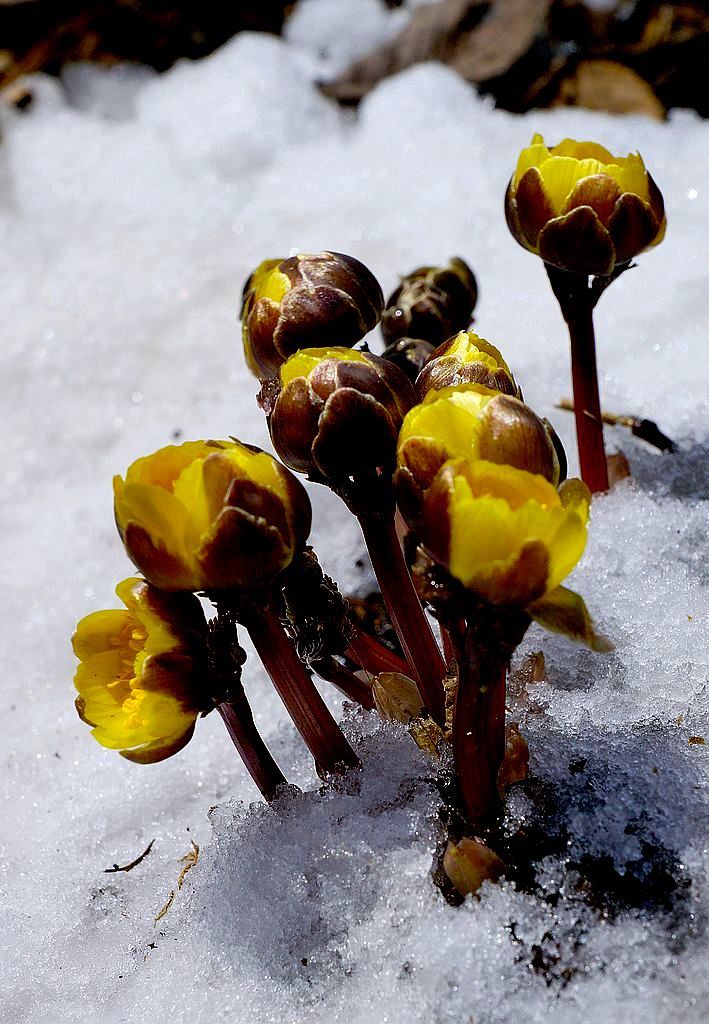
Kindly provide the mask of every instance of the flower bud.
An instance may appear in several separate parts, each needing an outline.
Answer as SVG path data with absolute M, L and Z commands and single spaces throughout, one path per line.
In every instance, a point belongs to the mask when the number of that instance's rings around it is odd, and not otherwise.
M 472 461 L 458 459 L 445 463 L 422 498 L 421 541 L 426 551 L 456 579 L 480 598 L 493 603 L 523 608 L 555 590 L 580 559 L 586 544 L 590 491 L 580 480 L 568 480 L 558 490 L 542 477 L 519 469 L 482 460 Z
M 382 354 L 383 358 L 390 360 L 403 371 L 411 382 L 414 384 L 420 372 L 434 350 L 433 344 L 422 339 L 403 337 L 386 347 Z
M 329 486 L 358 509 L 365 507 L 376 508 L 380 502 L 393 500 L 391 479 L 396 463 L 396 444 L 403 417 L 415 401 L 413 387 L 400 369 L 390 362 L 370 353 L 342 348 L 305 349 L 290 358 L 280 369 L 281 388 L 269 420 L 271 437 L 276 450 L 287 466 Z
M 666 225 L 663 197 L 638 153 L 616 158 L 600 144 L 567 139 L 548 149 L 540 135 L 535 135 L 530 146 L 522 151 L 506 193 L 505 208 L 509 230 L 521 245 L 555 267 L 578 274 L 607 276 L 646 249 L 658 244 L 664 236 Z
M 414 407 L 406 416 L 399 436 L 396 484 L 401 511 L 412 525 L 416 522 L 423 493 L 431 484 L 444 463 L 453 458 L 480 459 L 510 466 L 543 476 L 555 486 L 559 483 L 559 461 L 554 444 L 546 425 L 529 407 L 517 399 L 474 384 L 468 384 L 428 392 L 422 403 Z
M 517 397 L 521 396 L 510 370 L 498 349 L 471 331 L 462 331 L 436 348 L 423 368 L 416 382 L 418 394 L 422 400 L 428 391 L 468 383 L 480 384 L 493 390 Z
M 546 425 L 528 406 L 518 399 L 476 384 L 466 384 L 429 392 L 421 403 L 413 407 L 405 417 L 399 436 L 398 453 L 399 465 L 409 471 L 423 490 L 429 487 L 443 463 L 453 458 L 483 459 L 540 474 L 556 486 L 559 478 L 559 462 L 554 445 Z
M 138 763 L 151 763 L 162 760 L 179 751 L 191 738 L 197 716 L 210 708 L 210 702 L 200 690 L 205 672 L 207 627 L 199 601 L 192 594 L 164 594 L 140 579 L 130 578 L 117 585 L 116 592 L 126 609 L 95 611 L 81 620 L 72 639 L 74 653 L 80 662 L 75 677 L 77 711 L 84 722 L 92 726 L 92 736 L 105 747 L 118 750 L 123 757 Z
M 386 342 L 390 344 L 403 337 L 424 339 L 436 345 L 470 324 L 478 293 L 474 274 L 462 259 L 454 257 L 443 267 L 421 267 L 402 278 L 400 286 L 393 292 L 382 315 L 381 330 Z
M 494 883 L 505 873 L 506 865 L 495 852 L 479 840 L 463 837 L 457 845 L 451 841 L 447 845 L 443 860 L 444 871 L 458 892 L 464 896 L 476 893 L 487 879 Z
M 305 545 L 311 526 L 311 510 L 307 493 L 296 478 L 268 454 L 253 447 L 230 441 L 195 441 L 164 448 L 131 464 L 124 480 L 118 475 L 114 480 L 116 522 L 129 557 L 152 584 L 165 590 L 249 589 L 267 584 L 290 563 L 295 553 Z
M 244 351 L 249 368 L 258 378 L 267 379 L 276 375 L 283 362 L 301 348 L 326 345 L 335 339 L 344 346 L 354 345 L 378 323 L 383 306 L 383 296 L 378 282 L 363 264 L 350 256 L 326 251 L 316 255 L 301 254 L 285 259 L 264 261 L 248 279 L 244 288 L 241 314 Z

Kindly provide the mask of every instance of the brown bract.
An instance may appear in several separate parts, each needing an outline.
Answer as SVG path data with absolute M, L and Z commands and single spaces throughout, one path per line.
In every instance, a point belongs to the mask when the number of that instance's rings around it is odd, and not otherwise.
M 291 378 L 280 391 L 269 420 L 269 428 L 274 446 L 280 457 L 289 467 L 331 487 L 353 507 L 370 509 L 393 500 L 391 480 L 396 464 L 397 437 L 403 418 L 415 401 L 413 386 L 397 365 L 369 353 L 352 353 L 353 359 L 332 357 L 326 353 L 305 375 Z
M 334 343 L 352 346 L 377 325 L 384 304 L 382 291 L 374 276 L 360 261 L 344 254 L 325 251 L 315 255 L 300 254 L 280 261 L 268 261 L 268 269 L 286 276 L 285 293 L 277 300 L 263 293 L 264 263 L 251 275 L 244 287 L 241 315 L 246 359 L 252 372 L 262 380 L 273 377 L 290 355 L 305 347 L 317 347 Z
M 625 264 L 656 241 L 664 229 L 665 218 L 663 198 L 652 177 L 646 170 L 649 201 L 631 192 L 624 192 L 610 175 L 603 173 L 590 175 L 578 181 L 566 199 L 562 213 L 557 216 L 545 187 L 542 175 L 537 167 L 530 167 L 521 177 L 516 187 L 512 178 L 505 196 L 505 214 L 510 231 L 521 245 L 540 256 L 546 262 L 567 271 L 586 275 L 609 276 L 618 265 Z
M 451 335 L 469 326 L 478 295 L 477 283 L 473 272 L 461 258 L 453 257 L 446 266 L 418 268 L 401 279 L 401 284 L 390 296 L 382 316 L 381 331 L 388 345 L 405 337 L 427 340 L 435 346 Z

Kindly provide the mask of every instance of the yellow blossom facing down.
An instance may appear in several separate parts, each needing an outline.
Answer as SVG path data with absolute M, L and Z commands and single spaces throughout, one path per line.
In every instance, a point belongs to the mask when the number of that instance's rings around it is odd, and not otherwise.
M 92 735 L 104 747 L 117 750 L 127 759 L 140 763 L 154 763 L 179 751 L 190 739 L 201 708 L 198 695 L 204 663 L 205 621 L 198 600 L 191 595 L 168 595 L 158 592 L 142 579 L 130 578 L 120 583 L 115 590 L 126 609 L 95 611 L 80 621 L 72 640 L 74 652 L 80 663 L 75 674 L 76 706 L 82 720 L 92 727 Z
M 506 394 L 518 396 L 519 392 L 509 367 L 496 347 L 472 331 L 462 331 L 437 347 L 432 353 L 417 378 L 416 385 L 421 400 L 430 391 L 472 382 Z
M 541 135 L 535 135 L 531 144 L 520 153 L 516 169 L 508 188 L 505 204 L 508 226 L 519 243 L 551 264 L 572 272 L 609 276 L 618 264 L 624 264 L 644 250 L 658 244 L 665 235 L 666 221 L 662 196 L 639 153 L 618 157 L 597 143 L 566 139 L 554 147 L 547 147 Z
M 306 492 L 294 476 L 267 453 L 234 441 L 195 441 L 164 448 L 131 464 L 125 478 L 114 477 L 115 514 L 118 528 L 130 558 L 152 584 L 165 590 L 245 589 L 262 584 L 286 567 L 308 538 L 311 520 L 310 504 Z
M 556 590 L 581 557 L 586 543 L 590 495 L 585 485 L 577 480 L 566 481 L 558 490 L 539 475 L 482 460 L 474 462 L 458 459 L 445 464 L 424 497 L 422 540 L 425 547 L 461 583 L 480 597 L 493 603 L 525 607 Z

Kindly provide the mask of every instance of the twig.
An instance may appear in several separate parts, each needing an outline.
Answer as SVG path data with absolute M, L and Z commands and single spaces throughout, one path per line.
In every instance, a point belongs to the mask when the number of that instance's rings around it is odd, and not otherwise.
M 104 873 L 129 872 L 144 860 L 151 851 L 151 850 L 156 839 L 152 839 L 145 850 L 137 857 L 132 861 L 126 865 L 122 866 L 115 864 L 110 868 L 104 869 Z
M 633 434 L 662 451 L 672 452 L 676 451 L 676 443 L 662 432 L 654 421 L 634 416 L 617 414 L 601 411 L 601 419 L 603 423 L 614 426 L 623 426 L 629 428 Z M 568 399 L 563 399 L 557 404 L 556 408 L 574 413 L 574 403 Z

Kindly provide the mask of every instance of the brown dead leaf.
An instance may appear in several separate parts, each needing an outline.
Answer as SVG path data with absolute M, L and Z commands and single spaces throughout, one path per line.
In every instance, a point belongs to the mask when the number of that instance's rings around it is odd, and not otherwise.
M 155 924 L 164 917 L 171 907 L 177 893 L 181 888 L 188 872 L 197 864 L 199 857 L 199 846 L 191 840 L 191 849 L 180 860 L 183 866 L 178 877 L 176 888 L 171 891 L 166 902 L 154 919 Z
M 649 84 L 629 67 L 612 60 L 584 60 L 578 64 L 573 74 L 563 80 L 553 106 L 565 105 L 576 106 L 619 114 L 624 113 L 641 113 L 658 120 L 664 119 L 665 109 Z
M 501 796 L 513 785 L 526 779 L 528 774 L 529 760 L 529 748 L 526 740 L 522 735 L 517 724 L 513 722 L 506 727 L 506 737 L 505 756 L 498 772 L 497 781 L 498 790 Z
M 621 451 L 607 456 L 607 466 L 609 482 L 609 486 L 612 487 L 624 479 L 630 478 L 632 475 L 629 463 L 627 458 Z
M 439 0 L 439 2 L 416 9 L 406 27 L 393 39 L 354 63 L 335 80 L 322 86 L 325 94 L 343 102 L 356 102 L 369 92 L 378 82 L 411 66 L 426 61 L 437 60 L 453 68 L 470 83 L 479 83 L 504 74 L 529 48 L 544 26 L 551 0 Z

